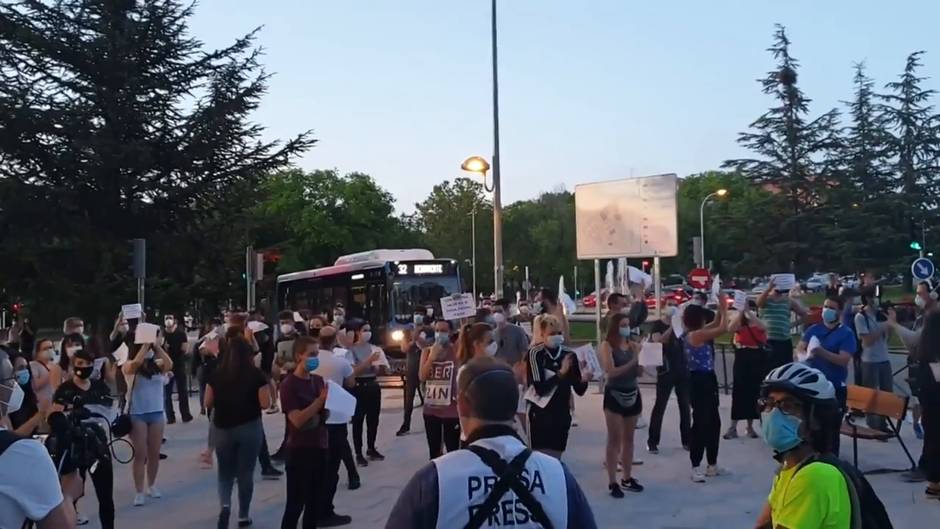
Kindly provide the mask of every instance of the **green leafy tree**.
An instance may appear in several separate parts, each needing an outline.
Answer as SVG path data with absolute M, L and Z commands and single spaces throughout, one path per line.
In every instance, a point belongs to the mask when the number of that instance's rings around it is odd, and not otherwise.
M 778 228 L 786 234 L 773 244 L 772 249 L 776 255 L 788 256 L 792 266 L 804 271 L 810 266 L 809 258 L 814 251 L 824 251 L 813 228 L 819 224 L 818 211 L 830 174 L 828 156 L 831 150 L 838 147 L 837 123 L 838 113 L 832 110 L 814 119 L 809 118 L 809 100 L 797 85 L 798 60 L 790 54 L 790 41 L 783 27 L 778 25 L 774 37 L 774 44 L 768 49 L 777 62 L 777 67 L 760 80 L 764 93 L 771 95 L 777 103 L 750 125 L 751 131 L 739 134 L 738 142 L 757 156 L 753 158 L 725 161 L 724 166 L 736 169 L 758 184 L 764 185 L 785 197 L 789 206 L 787 214 L 778 219 Z
M 305 132 L 285 143 L 262 141 L 263 128 L 249 120 L 265 92 L 268 76 L 260 67 L 254 31 L 223 50 L 204 50 L 202 43 L 188 35 L 187 21 L 193 10 L 174 0 L 61 0 L 54 2 L 23 0 L 0 4 L 0 204 L 0 244 L 17 250 L 0 263 L 0 280 L 10 290 L 26 294 L 49 320 L 73 313 L 107 321 L 131 295 L 133 282 L 129 277 L 129 239 L 140 236 L 149 240 L 151 284 L 176 284 L 175 291 L 188 287 L 199 269 L 201 281 L 225 283 L 226 260 L 205 252 L 238 253 L 236 241 L 220 237 L 237 248 L 200 247 L 204 239 L 217 236 L 197 228 L 204 219 L 226 219 L 231 193 L 255 186 L 266 173 L 286 165 L 289 159 L 310 147 L 315 141 Z M 189 257 L 181 251 L 195 250 Z

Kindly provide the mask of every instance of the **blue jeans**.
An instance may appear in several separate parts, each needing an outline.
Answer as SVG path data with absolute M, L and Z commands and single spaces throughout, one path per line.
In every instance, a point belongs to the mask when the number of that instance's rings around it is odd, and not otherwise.
M 248 519 L 253 490 L 254 478 L 254 472 L 262 440 L 262 424 L 260 419 L 231 428 L 215 428 L 215 449 L 218 462 L 218 489 L 221 507 L 230 509 L 232 492 L 236 479 L 238 483 L 239 513 L 239 519 Z

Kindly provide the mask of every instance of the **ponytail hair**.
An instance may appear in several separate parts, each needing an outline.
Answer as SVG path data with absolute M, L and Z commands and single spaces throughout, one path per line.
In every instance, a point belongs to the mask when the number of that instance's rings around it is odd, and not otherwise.
M 472 359 L 474 350 L 473 345 L 477 342 L 481 341 L 492 329 L 489 324 L 477 322 L 465 325 L 462 328 L 459 335 L 456 356 L 459 364 L 464 364 L 468 362 Z

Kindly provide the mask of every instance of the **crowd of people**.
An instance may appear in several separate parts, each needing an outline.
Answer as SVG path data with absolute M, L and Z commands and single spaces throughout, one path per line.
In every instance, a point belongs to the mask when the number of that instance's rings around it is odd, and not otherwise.
M 670 299 L 659 317 L 650 323 L 644 302 L 619 293 L 608 296 L 595 368 L 572 348 L 568 320 L 555 292 L 543 289 L 535 302 L 488 301 L 467 321 L 445 320 L 433 302 L 417 305 L 400 343 L 404 358 L 404 417 L 397 436 L 409 436 L 416 396 L 421 403 L 429 463 L 405 486 L 386 527 L 480 527 L 487 517 L 507 516 L 543 527 L 595 527 L 590 505 L 562 460 L 574 420 L 575 396 L 584 395 L 592 381 L 600 380 L 607 437 L 604 458 L 610 495 L 616 498 L 645 491 L 635 473 L 635 438 L 642 412 L 640 352 L 649 343 L 662 344 L 662 363 L 655 368 L 656 390 L 645 445 L 650 454 L 658 454 L 665 410 L 673 392 L 678 403 L 680 442 L 689 453 L 692 482 L 702 483 L 727 473 L 718 463 L 720 442 L 740 436 L 764 437 L 782 466 L 757 527 L 839 527 L 861 508 L 851 498 L 877 498 L 861 475 L 837 462 L 849 365 L 858 360 L 861 383 L 888 391 L 893 388 L 886 339 L 894 331 L 910 350 L 911 387 L 917 399 L 917 426 L 926 443 L 917 469 L 906 477 L 928 481 L 926 495 L 940 498 L 940 387 L 934 371 L 940 364 L 940 317 L 936 295 L 925 282 L 915 296 L 921 314 L 913 330 L 899 324 L 893 311 L 880 309 L 876 284 L 860 289 L 861 308 L 853 311 L 852 292 L 829 291 L 818 324 L 807 327 L 793 348 L 792 314 L 804 315 L 803 306 L 771 283 L 761 296 L 733 314 L 724 298 L 711 309 L 703 292 L 682 306 Z M 191 316 L 165 315 L 155 340 L 136 339 L 142 319 L 118 316 L 108 334 L 86 333 L 84 319 L 67 318 L 60 341 L 37 337 L 22 323 L 0 335 L 0 425 L 0 457 L 46 458 L 23 481 L 55 478 L 55 486 L 37 485 L 38 501 L 0 497 L 0 505 L 16 505 L 0 517 L 0 527 L 14 527 L 8 520 L 34 520 L 42 527 L 67 527 L 88 520 L 77 512 L 86 479 L 94 486 L 102 528 L 115 527 L 114 483 L 115 439 L 125 439 L 132 449 L 134 507 L 161 499 L 158 481 L 166 424 L 191 422 L 190 378 L 198 382 L 199 414 L 209 419 L 200 465 L 217 471 L 220 529 L 231 525 L 233 492 L 238 489 L 237 526 L 250 527 L 255 470 L 265 479 L 286 479 L 282 529 L 342 526 L 353 519 L 334 510 L 343 467 L 349 490 L 363 487 L 361 469 L 385 460 L 377 444 L 383 390 L 378 381 L 392 367 L 369 323 L 337 306 L 330 312 L 282 311 L 272 323 L 260 312 L 228 311 L 199 328 Z M 730 426 L 722 433 L 714 342 L 729 333 L 736 349 Z M 284 415 L 284 435 L 272 454 L 261 419 L 265 413 Z M 331 392 L 348 392 L 356 401 L 353 413 L 335 412 L 328 403 Z M 44 439 L 47 451 L 41 451 L 15 436 Z M 795 507 L 789 496 L 814 505 L 813 509 Z M 886 428 L 879 417 L 869 417 L 871 428 Z M 517 499 L 507 508 L 504 496 L 510 489 Z M 535 487 L 535 476 L 555 476 Z

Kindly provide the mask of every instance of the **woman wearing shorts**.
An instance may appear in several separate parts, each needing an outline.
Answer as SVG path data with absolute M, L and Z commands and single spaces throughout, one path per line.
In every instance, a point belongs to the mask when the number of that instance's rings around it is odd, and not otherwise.
M 539 334 L 544 337 L 544 343 L 535 346 L 529 351 L 527 359 L 528 383 L 532 391 L 527 391 L 527 399 L 531 402 L 528 410 L 531 448 L 560 459 L 566 447 L 572 420 L 570 405 L 572 397 L 572 390 L 579 395 L 584 395 L 588 386 L 587 378 L 583 376 L 576 354 L 563 346 L 564 340 L 564 329 L 560 321 L 554 315 L 544 314 L 538 320 Z
M 130 414 L 132 423 L 131 440 L 134 450 L 133 471 L 136 493 L 133 502 L 134 506 L 142 506 L 145 501 L 145 495 L 155 499 L 161 498 L 161 494 L 155 485 L 160 459 L 160 451 L 166 419 L 164 412 L 164 386 L 166 379 L 165 374 L 173 368 L 173 362 L 159 343 L 141 345 L 133 359 L 124 364 L 122 369 L 127 379 L 130 393 L 128 397 Z
M 603 400 L 603 407 L 607 429 L 606 460 L 610 494 L 618 499 L 624 497 L 624 490 L 631 492 L 641 492 L 645 489 L 632 475 L 634 439 L 637 420 L 642 410 L 641 398 L 637 383 L 637 377 L 641 368 L 638 364 L 640 343 L 639 334 L 630 327 L 629 317 L 624 314 L 616 314 L 610 321 L 605 340 L 601 344 L 599 350 L 599 360 L 606 374 L 606 381 Z M 618 459 L 622 466 L 623 477 L 619 484 L 615 481 Z

